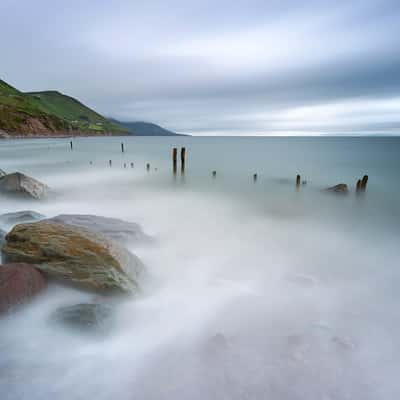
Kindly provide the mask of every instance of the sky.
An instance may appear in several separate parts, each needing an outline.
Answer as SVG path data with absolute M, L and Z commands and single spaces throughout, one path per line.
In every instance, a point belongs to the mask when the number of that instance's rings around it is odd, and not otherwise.
M 307 0 L 238 0 L 234 1 L 148 0 L 0 0 L 0 78 L 23 91 L 57 90 L 77 98 L 103 115 L 126 121 L 150 121 L 178 132 L 200 135 L 374 134 L 400 134 L 400 0 Z

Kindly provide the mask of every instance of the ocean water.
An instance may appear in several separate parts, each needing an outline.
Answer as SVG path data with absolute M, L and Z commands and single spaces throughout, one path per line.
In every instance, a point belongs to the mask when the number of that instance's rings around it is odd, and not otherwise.
M 97 214 L 137 222 L 154 238 L 153 244 L 129 246 L 143 261 L 149 274 L 141 295 L 118 304 L 115 324 L 109 334 L 102 337 L 90 337 L 54 327 L 48 316 L 58 307 L 94 300 L 92 294 L 52 284 L 45 293 L 17 312 L 0 319 L 0 400 L 35 399 L 278 399 L 325 400 L 348 399 L 400 399 L 398 373 L 400 366 L 400 178 L 400 138 L 361 137 L 265 138 L 133 138 L 76 138 L 71 152 L 68 139 L 4 140 L 0 141 L 0 168 L 10 172 L 18 170 L 47 183 L 54 192 L 44 201 L 17 201 L 0 198 L 0 213 L 31 209 L 50 217 L 63 213 Z M 171 150 L 185 145 L 187 154 L 185 175 L 171 173 Z M 334 195 L 321 190 L 338 183 L 347 183 L 351 192 L 346 196 Z M 355 195 L 355 182 L 365 174 L 369 175 L 367 193 Z M 307 183 L 296 190 L 295 179 L 297 172 Z M 121 154 L 120 142 L 125 144 L 125 152 Z

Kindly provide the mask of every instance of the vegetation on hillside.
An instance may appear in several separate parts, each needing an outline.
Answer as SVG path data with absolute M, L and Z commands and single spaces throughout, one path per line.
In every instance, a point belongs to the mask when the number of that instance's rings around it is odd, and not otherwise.
M 25 135 L 71 133 L 104 134 L 108 133 L 117 134 L 125 134 L 128 132 L 124 128 L 110 121 L 73 98 L 62 94 L 56 91 L 51 91 L 28 93 L 22 93 L 5 82 L 0 79 L 0 131 L 10 134 L 16 134 Z

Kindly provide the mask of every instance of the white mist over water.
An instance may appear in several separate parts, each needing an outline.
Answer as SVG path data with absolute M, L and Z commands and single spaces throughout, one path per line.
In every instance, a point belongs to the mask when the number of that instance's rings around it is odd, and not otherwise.
M 36 140 L 4 141 L 0 143 L 1 168 L 9 171 L 18 170 L 40 179 L 53 188 L 54 193 L 46 202 L 10 201 L 0 197 L 1 213 L 31 209 L 50 217 L 62 213 L 97 214 L 140 223 L 146 233 L 154 237 L 154 244 L 131 246 L 130 250 L 142 259 L 150 274 L 140 297 L 118 303 L 115 325 L 111 333 L 104 337 L 79 336 L 51 325 L 48 317 L 57 307 L 94 300 L 95 295 L 51 285 L 47 292 L 16 313 L 0 319 L 0 399 L 206 399 L 394 399 L 400 395 L 397 373 L 400 366 L 399 260 L 398 238 L 400 187 L 398 178 L 400 139 L 385 138 L 88 138 L 74 140 L 74 151 L 69 151 L 69 140 Z M 341 182 L 349 183 L 353 192 L 355 181 L 367 172 L 370 179 L 367 195 L 341 197 L 322 193 L 320 189 Z M 170 155 L 172 146 L 187 147 L 187 170 L 184 177 L 171 175 Z M 296 191 L 294 185 L 296 172 L 309 182 Z M 120 140 L 125 141 L 125 154 L 120 153 Z M 254 172 L 260 174 L 256 184 L 251 180 Z M 145 170 L 146 161 L 152 164 L 150 173 Z M 217 170 L 217 179 L 211 179 L 211 170 Z M 113 168 L 108 167 L 108 159 L 113 159 Z

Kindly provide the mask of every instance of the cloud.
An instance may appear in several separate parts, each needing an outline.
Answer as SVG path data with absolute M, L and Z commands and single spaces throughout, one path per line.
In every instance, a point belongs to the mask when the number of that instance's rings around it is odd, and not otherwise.
M 172 0 L 168 2 L 149 1 L 144 4 L 125 0 L 80 2 L 73 0 L 67 4 L 45 0 L 25 4 L 4 0 L 0 6 L 0 13 L 8 16 L 0 27 L 0 36 L 10 38 L 0 43 L 3 78 L 25 90 L 57 88 L 84 101 L 104 114 L 127 120 L 150 120 L 180 131 L 209 134 L 257 134 L 290 129 L 296 133 L 312 127 L 329 132 L 338 129 L 350 132 L 380 126 L 382 130 L 390 132 L 400 127 L 396 112 L 381 107 L 386 104 L 398 104 L 396 99 L 400 96 L 400 56 L 397 51 L 397 39 L 400 32 L 400 6 L 398 2 L 383 0 L 309 2 L 287 1 L 253 1 L 221 2 Z M 290 119 L 300 110 L 318 110 L 331 109 L 333 104 L 343 105 L 364 115 L 352 118 L 338 111 L 322 125 L 311 112 L 300 120 Z M 378 104 L 372 120 L 369 114 L 370 103 Z

